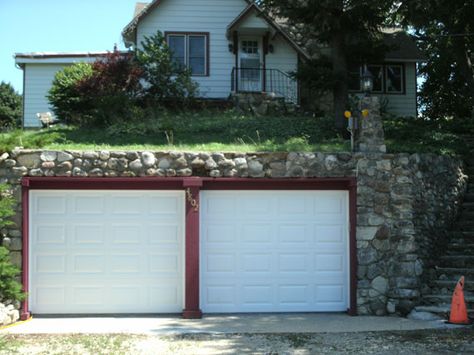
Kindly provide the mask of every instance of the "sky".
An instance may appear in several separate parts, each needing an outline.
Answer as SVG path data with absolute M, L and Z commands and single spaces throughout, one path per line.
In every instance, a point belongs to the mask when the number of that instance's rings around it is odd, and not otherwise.
M 125 48 L 120 33 L 133 17 L 135 3 L 140 0 L 0 0 L 0 81 L 10 82 L 18 92 L 22 93 L 22 71 L 15 67 L 13 53 L 38 52 L 97 51 L 112 50 L 116 42 L 120 50 Z

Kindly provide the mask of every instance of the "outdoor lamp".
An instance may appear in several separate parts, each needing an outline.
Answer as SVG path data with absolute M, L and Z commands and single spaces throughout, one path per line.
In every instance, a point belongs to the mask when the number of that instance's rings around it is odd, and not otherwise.
M 367 66 L 365 66 L 364 69 L 364 71 L 361 77 L 361 83 L 360 81 L 362 91 L 368 96 L 372 92 L 373 88 L 373 76 L 367 68 Z

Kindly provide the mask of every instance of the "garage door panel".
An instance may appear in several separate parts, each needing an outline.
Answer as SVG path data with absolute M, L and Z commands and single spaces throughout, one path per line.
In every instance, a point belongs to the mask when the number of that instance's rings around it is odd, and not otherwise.
M 51 191 L 30 191 L 30 228 L 31 234 L 30 261 L 30 308 L 33 313 L 54 313 L 58 314 L 79 313 L 178 313 L 183 309 L 184 239 L 184 193 L 176 191 L 77 191 L 71 190 Z M 64 215 L 44 213 L 43 208 L 51 209 L 51 201 L 63 201 Z M 161 202 L 155 209 L 150 211 L 150 205 Z M 166 204 L 171 207 L 171 212 L 162 210 Z
M 277 232 L 278 236 L 278 242 L 285 244 L 287 243 L 292 244 L 307 243 L 311 243 L 311 235 L 309 226 L 300 224 L 283 224 L 278 226 Z
M 66 230 L 64 224 L 41 224 L 39 225 L 35 225 L 33 233 L 32 241 L 36 246 L 41 247 L 46 244 L 48 248 L 53 246 L 57 246 L 64 247 L 65 241 Z
M 315 225 L 315 238 L 317 243 L 332 244 L 338 244 L 342 245 L 346 243 L 347 229 L 341 224 L 334 225 Z
M 79 216 L 82 215 L 95 215 L 99 214 L 103 215 L 106 212 L 105 205 L 106 202 L 104 197 L 101 197 L 92 194 L 84 196 L 80 196 L 72 201 L 74 214 Z
M 44 196 L 39 196 L 32 204 L 33 208 L 33 213 L 44 216 L 52 215 L 65 214 L 67 210 L 66 207 L 66 198 L 59 196 Z
M 104 287 L 94 286 L 86 286 L 82 287 L 72 287 L 72 302 L 74 305 L 87 306 L 99 306 L 105 303 L 106 301 L 104 297 L 106 291 Z
M 72 238 L 67 238 L 69 244 L 71 244 L 75 247 L 81 247 L 79 246 L 89 247 L 92 245 L 96 246 L 98 244 L 104 244 L 105 240 L 105 226 L 101 224 L 92 224 L 88 223 L 80 224 L 75 223 L 71 226 L 72 232 Z
M 274 255 L 270 253 L 254 253 L 250 252 L 245 254 L 241 256 L 241 271 L 244 273 L 260 274 L 264 273 L 267 274 L 271 272 L 273 263 Z
M 205 234 L 201 235 L 201 238 L 206 240 L 206 243 L 210 246 L 216 245 L 218 246 L 223 243 L 233 243 L 235 240 L 235 234 L 237 231 L 235 230 L 233 225 L 213 223 L 209 223 L 205 231 Z
M 250 248 L 254 248 L 253 244 L 258 243 L 265 243 L 265 244 L 273 242 L 274 234 L 273 229 L 271 224 L 253 223 L 249 223 L 241 226 L 239 242 L 243 245 L 241 246 L 245 248 L 245 244 L 252 244 L 252 246 L 246 246 Z
M 44 254 L 37 255 L 35 256 L 33 266 L 38 274 L 51 273 L 57 274 L 66 272 L 66 264 L 67 266 L 66 258 L 62 254 L 56 255 L 53 253 Z
M 176 248 L 175 244 L 178 244 L 180 241 L 180 237 L 182 234 L 182 227 L 176 224 L 151 224 L 147 229 L 147 234 L 148 238 L 147 242 L 153 247 L 155 245 L 159 245 L 160 249 L 163 248 Z
M 315 298 L 319 304 L 340 304 L 344 302 L 344 287 L 340 285 L 316 285 L 315 290 L 316 288 L 316 293 Z
M 90 273 L 99 274 L 97 273 L 103 274 L 105 271 L 105 267 L 104 263 L 105 255 L 103 254 L 97 254 L 93 255 L 89 254 L 77 254 L 72 257 L 73 261 L 72 262 L 72 273 L 79 273 L 92 274 Z
M 258 284 L 256 285 L 243 285 L 241 288 L 242 304 L 246 306 L 262 306 L 266 307 L 271 308 L 273 301 L 273 296 L 275 292 L 274 286 L 270 284 Z
M 213 205 L 216 199 L 221 209 L 203 209 L 201 216 L 201 306 L 204 312 L 275 312 L 346 311 L 348 303 L 348 193 L 343 191 L 206 191 L 201 194 L 201 202 L 204 206 Z M 224 199 L 231 206 L 238 207 L 226 209 L 232 213 L 224 213 Z M 326 206 L 324 213 L 316 213 Z
M 344 254 L 337 254 L 325 253 L 323 256 L 319 253 L 314 255 L 315 265 L 315 271 L 329 272 L 344 272 L 346 266 L 344 260 Z
M 236 256 L 234 253 L 224 252 L 212 252 L 207 255 L 206 259 L 205 268 L 206 272 L 211 273 L 222 273 L 237 272 L 237 267 Z

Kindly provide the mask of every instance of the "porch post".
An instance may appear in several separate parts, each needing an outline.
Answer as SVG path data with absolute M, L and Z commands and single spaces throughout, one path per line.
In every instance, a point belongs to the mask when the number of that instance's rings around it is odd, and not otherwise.
M 263 92 L 266 92 L 266 55 L 268 54 L 269 50 L 269 33 L 267 32 L 263 37 L 263 43 L 262 41 L 263 47 L 263 72 L 262 82 L 263 88 Z
M 238 93 L 239 91 L 239 74 L 240 74 L 239 70 L 238 55 L 239 47 L 238 36 L 238 32 L 234 30 L 233 35 L 233 51 L 235 55 L 235 92 Z
M 185 178 L 183 181 L 183 186 L 185 190 L 186 207 L 185 228 L 185 307 L 182 314 L 185 319 L 201 318 L 202 314 L 200 307 L 199 293 L 200 289 L 199 281 L 200 267 L 200 263 L 199 256 L 200 252 L 199 233 L 199 218 L 200 212 L 199 197 L 200 189 L 203 181 L 199 178 Z

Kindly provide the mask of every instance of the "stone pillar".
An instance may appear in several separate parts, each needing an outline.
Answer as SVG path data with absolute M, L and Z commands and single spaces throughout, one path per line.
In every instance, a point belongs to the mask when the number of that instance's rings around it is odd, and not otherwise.
M 380 105 L 378 97 L 365 97 L 361 99 L 360 107 L 360 111 L 367 109 L 370 114 L 366 117 L 361 117 L 359 121 L 359 130 L 356 142 L 356 151 L 370 153 L 386 153 L 386 147 L 384 143 L 384 133 L 382 119 L 380 113 Z

